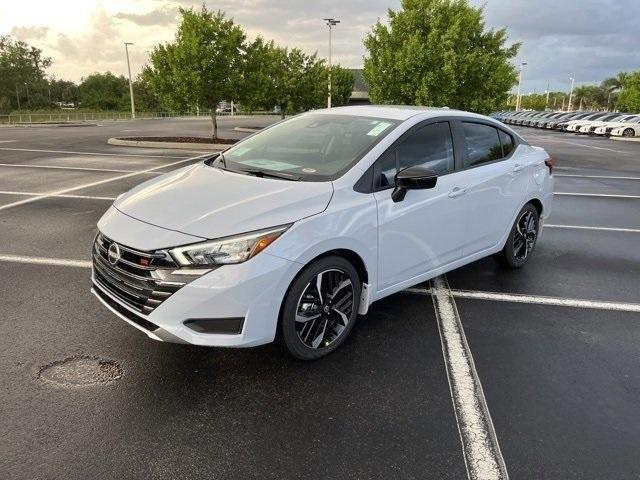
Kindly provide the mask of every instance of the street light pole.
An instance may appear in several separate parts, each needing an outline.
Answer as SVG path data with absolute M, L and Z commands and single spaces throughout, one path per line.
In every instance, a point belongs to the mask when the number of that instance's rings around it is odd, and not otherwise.
M 135 108 L 132 81 L 128 48 L 129 45 L 133 45 L 133 43 L 128 42 L 124 42 L 126 54 L 128 72 L 129 80 L 130 98 L 131 106 L 131 118 L 135 120 Z
M 571 85 L 569 97 L 567 109 L 568 111 L 572 111 L 572 97 L 575 79 L 572 77 L 570 77 L 571 83 Z
M 546 92 L 546 97 L 545 110 L 548 109 L 549 99 L 549 95 L 550 91 L 549 89 L 550 85 L 548 81 Z
M 329 28 L 329 44 L 328 67 L 328 91 L 327 108 L 331 108 L 332 104 L 331 96 L 332 90 L 332 76 L 331 72 L 332 66 L 332 30 L 333 26 L 337 25 L 340 21 L 333 18 L 325 18 L 324 20 Z
M 521 93 L 522 75 L 523 67 L 527 65 L 527 63 L 526 62 L 522 62 L 519 66 L 519 77 L 517 94 L 516 103 L 516 111 L 520 111 L 521 99 Z
M 20 111 L 20 100 L 18 88 L 18 87 L 17 83 L 15 86 L 16 90 L 16 94 L 18 110 Z

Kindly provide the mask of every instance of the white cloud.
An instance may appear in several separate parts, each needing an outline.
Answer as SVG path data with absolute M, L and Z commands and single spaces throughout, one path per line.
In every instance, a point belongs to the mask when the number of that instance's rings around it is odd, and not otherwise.
M 523 42 L 519 59 L 528 63 L 524 79 L 524 90 L 543 90 L 549 81 L 551 88 L 567 88 L 570 73 L 580 82 L 595 82 L 622 70 L 638 69 L 640 62 L 640 29 L 636 26 L 640 14 L 640 3 L 636 0 L 536 0 L 469 0 L 476 5 L 485 4 L 487 27 L 508 26 L 510 40 Z M 123 41 L 133 42 L 130 52 L 133 73 L 137 73 L 148 60 L 148 53 L 155 44 L 173 40 L 177 26 L 178 6 L 200 8 L 200 0 L 31 0 L 27 9 L 22 1 L 0 1 L 0 34 L 8 33 L 39 47 L 54 60 L 50 72 L 60 78 L 76 80 L 93 72 L 110 70 L 117 74 L 124 74 L 126 70 Z M 245 28 L 250 38 L 261 35 L 280 44 L 299 48 L 326 58 L 328 47 L 328 33 L 322 19 L 331 16 L 343 21 L 334 30 L 333 52 L 335 61 L 350 67 L 361 66 L 364 52 L 362 40 L 376 19 L 386 17 L 387 8 L 399 8 L 399 0 L 206 0 L 207 7 L 212 10 L 223 10 Z

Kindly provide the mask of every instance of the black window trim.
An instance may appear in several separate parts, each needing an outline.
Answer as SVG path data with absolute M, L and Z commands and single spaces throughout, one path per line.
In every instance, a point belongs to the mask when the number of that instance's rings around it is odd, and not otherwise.
M 433 117 L 419 122 L 411 127 L 397 139 L 374 161 L 369 170 L 373 170 L 370 174 L 368 171 L 362 176 L 370 175 L 371 181 L 370 191 L 365 192 L 360 190 L 355 190 L 364 193 L 372 193 L 392 189 L 394 186 L 379 187 L 376 183 L 378 176 L 380 163 L 385 156 L 397 148 L 400 143 L 401 143 L 418 130 L 435 123 L 448 123 L 449 125 L 452 141 L 454 164 L 454 168 L 449 172 L 438 177 L 449 175 L 456 172 L 459 164 L 463 159 L 460 157 L 461 145 L 457 144 L 454 123 L 457 117 L 453 116 L 441 116 L 439 117 Z
M 464 158 L 461 158 L 459 166 L 455 171 L 464 171 L 489 165 L 509 160 L 514 154 L 517 148 L 521 143 L 520 138 L 490 121 L 485 121 L 481 119 L 458 117 L 456 127 L 457 132 L 460 137 L 459 140 L 463 147 L 460 152 L 466 152 L 466 139 L 463 130 L 462 123 L 472 123 L 479 124 L 491 127 L 508 135 L 513 139 L 513 147 L 510 153 L 506 156 L 491 161 L 465 167 L 464 164 Z M 502 148 L 502 140 L 498 133 L 498 137 Z
M 453 142 L 454 164 L 454 169 L 446 174 L 438 176 L 442 177 L 455 173 L 492 164 L 510 159 L 519 145 L 526 144 L 520 136 L 509 131 L 497 123 L 479 118 L 469 117 L 464 117 L 453 115 L 447 115 L 426 119 L 412 126 L 397 139 L 381 154 L 378 157 L 361 177 L 354 185 L 354 191 L 367 194 L 392 189 L 392 186 L 379 188 L 376 183 L 379 165 L 382 159 L 386 155 L 400 143 L 417 130 L 431 124 L 437 123 L 448 122 L 450 127 Z M 477 123 L 495 128 L 510 136 L 513 141 L 513 149 L 506 157 L 477 165 L 464 168 L 464 161 L 463 154 L 466 150 L 466 142 L 462 128 L 462 122 Z

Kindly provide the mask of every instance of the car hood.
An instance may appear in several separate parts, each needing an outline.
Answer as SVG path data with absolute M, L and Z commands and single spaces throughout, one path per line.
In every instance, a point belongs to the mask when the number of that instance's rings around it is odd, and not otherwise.
M 224 171 L 201 163 L 180 169 L 139 185 L 116 200 L 114 206 L 124 214 L 147 223 L 191 235 L 212 239 L 290 223 L 321 212 L 326 208 L 333 194 L 332 182 L 308 182 L 263 178 Z

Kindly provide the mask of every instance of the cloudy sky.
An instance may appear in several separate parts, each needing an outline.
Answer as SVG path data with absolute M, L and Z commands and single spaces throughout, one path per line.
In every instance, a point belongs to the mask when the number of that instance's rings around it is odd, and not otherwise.
M 640 0 L 470 0 L 475 5 L 486 4 L 487 27 L 508 27 L 510 40 L 523 43 L 517 62 L 528 62 L 523 79 L 524 92 L 546 90 L 548 83 L 552 90 L 567 90 L 570 75 L 579 83 L 595 83 L 621 70 L 640 70 Z M 78 80 L 92 72 L 109 70 L 118 74 L 126 72 L 123 42 L 128 41 L 136 44 L 130 49 L 133 73 L 137 73 L 148 58 L 147 52 L 157 43 L 172 40 L 176 29 L 179 6 L 200 6 L 202 1 L 176 0 L 0 0 L 0 34 L 9 34 L 42 48 L 55 61 L 49 72 L 59 78 Z M 342 20 L 334 35 L 334 58 L 344 66 L 361 67 L 363 53 L 362 38 L 377 19 L 386 17 L 387 9 L 399 7 L 399 0 L 206 0 L 209 9 L 221 9 L 245 27 L 250 37 L 260 35 L 284 45 L 299 47 L 311 53 L 315 51 L 322 57 L 327 55 L 327 32 L 321 18 L 331 16 Z

